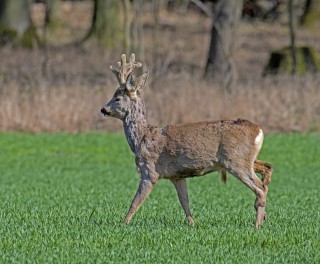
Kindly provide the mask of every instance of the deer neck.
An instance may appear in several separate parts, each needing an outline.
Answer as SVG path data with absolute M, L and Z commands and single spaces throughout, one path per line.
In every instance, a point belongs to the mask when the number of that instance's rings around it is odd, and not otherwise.
M 141 141 L 145 134 L 146 133 L 147 125 L 144 102 L 140 99 L 138 99 L 138 102 L 134 104 L 133 105 L 130 109 L 123 121 L 123 125 L 126 138 L 129 145 L 133 153 L 134 151 L 134 154 L 140 145 Z

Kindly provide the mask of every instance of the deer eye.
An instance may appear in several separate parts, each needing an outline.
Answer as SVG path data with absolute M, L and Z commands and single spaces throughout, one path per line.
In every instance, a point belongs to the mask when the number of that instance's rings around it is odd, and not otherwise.
M 117 100 L 117 102 L 121 100 L 122 99 L 118 97 L 118 98 L 115 99 L 116 102 Z

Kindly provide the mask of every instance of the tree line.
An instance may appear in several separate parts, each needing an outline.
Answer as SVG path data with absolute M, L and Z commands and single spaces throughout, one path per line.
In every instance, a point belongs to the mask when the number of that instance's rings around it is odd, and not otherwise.
M 90 29 L 84 37 L 77 44 L 85 42 L 94 38 L 98 44 L 111 49 L 121 41 L 126 54 L 133 51 L 143 60 L 144 56 L 143 26 L 141 20 L 143 4 L 147 2 L 151 3 L 153 12 L 153 38 L 155 47 L 159 36 L 159 15 L 160 5 L 165 5 L 169 10 L 185 9 L 192 5 L 206 15 L 212 17 L 211 37 L 204 74 L 205 78 L 213 78 L 227 88 L 232 86 L 236 78 L 236 71 L 233 60 L 233 50 L 241 17 L 264 19 L 275 18 L 279 12 L 279 6 L 287 1 L 290 12 L 290 21 L 292 52 L 292 57 L 295 61 L 294 32 L 294 11 L 293 0 L 267 0 L 263 1 L 247 0 L 214 0 L 210 1 L 190 0 L 161 1 L 157 0 L 86 0 L 94 2 Z M 0 45 L 12 43 L 17 46 L 31 47 L 46 45 L 46 39 L 38 35 L 32 23 L 30 12 L 33 1 L 29 0 L 0 0 Z M 44 30 L 54 26 L 59 19 L 59 11 L 62 0 L 41 0 L 45 5 Z M 310 24 L 314 15 L 307 15 L 313 12 L 320 11 L 320 0 L 306 0 L 304 1 L 296 1 L 303 10 L 299 18 L 300 23 Z M 124 23 L 121 22 L 120 13 L 124 14 Z M 265 3 L 264 7 L 261 6 L 261 1 Z

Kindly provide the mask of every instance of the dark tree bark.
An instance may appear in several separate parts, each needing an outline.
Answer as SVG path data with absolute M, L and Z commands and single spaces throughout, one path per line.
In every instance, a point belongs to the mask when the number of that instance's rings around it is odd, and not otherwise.
M 123 0 L 124 12 L 124 28 L 123 32 L 124 36 L 124 49 L 126 53 L 126 54 L 130 54 L 131 50 L 131 35 L 130 37 L 131 29 L 130 31 L 131 22 L 130 18 L 131 4 L 129 0 Z
M 305 9 L 300 21 L 301 24 L 307 27 L 312 27 L 315 23 L 315 22 L 320 20 L 320 0 L 307 0 L 305 4 Z
M 134 11 L 134 15 L 132 29 L 133 44 L 132 47 L 134 52 L 136 53 L 137 57 L 139 57 L 142 64 L 142 70 L 140 67 L 140 73 L 145 72 L 146 70 L 145 56 L 144 41 L 144 35 L 143 24 L 141 20 L 142 14 L 143 0 L 134 0 L 133 5 Z
M 91 28 L 88 34 L 85 38 L 85 41 L 89 39 L 96 39 L 100 45 L 112 48 L 120 43 L 122 38 L 122 33 L 120 17 L 120 0 L 94 0 L 94 10 L 92 20 Z
M 289 0 L 288 3 L 288 14 L 289 18 L 288 23 L 290 34 L 290 42 L 291 56 L 292 64 L 291 69 L 291 73 L 293 76 L 296 72 L 297 59 L 296 50 L 296 43 L 295 38 L 296 40 L 295 29 L 296 29 L 295 22 L 295 14 L 293 4 L 293 0 Z
M 152 1 L 153 11 L 153 28 L 152 37 L 153 41 L 152 46 L 152 58 L 153 66 L 152 64 L 153 70 L 152 68 L 153 78 L 151 79 L 154 79 L 156 73 L 158 68 L 158 46 L 159 26 L 159 20 L 160 4 L 158 0 L 154 0 Z
M 11 43 L 15 44 L 19 46 L 32 47 L 36 44 L 39 44 L 39 39 L 32 24 L 30 14 L 31 0 L 14 0 L 16 1 L 8 0 L 0 0 L 0 45 Z
M 61 26 L 60 15 L 61 4 L 61 0 L 46 0 L 45 2 L 46 6 L 45 15 L 45 23 L 47 27 L 53 28 Z
M 222 85 L 227 89 L 231 89 L 236 79 L 236 72 L 233 60 L 233 52 L 236 33 L 240 21 L 243 3 L 243 0 L 219 0 L 215 8 L 215 12 L 214 12 L 210 46 L 205 72 L 205 77 L 209 79 L 209 78 Z

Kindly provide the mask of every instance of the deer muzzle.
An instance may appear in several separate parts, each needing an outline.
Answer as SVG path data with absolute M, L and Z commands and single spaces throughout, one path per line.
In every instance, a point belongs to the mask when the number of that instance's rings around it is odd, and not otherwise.
M 101 109 L 101 113 L 105 116 L 110 116 L 111 112 L 104 107 Z

